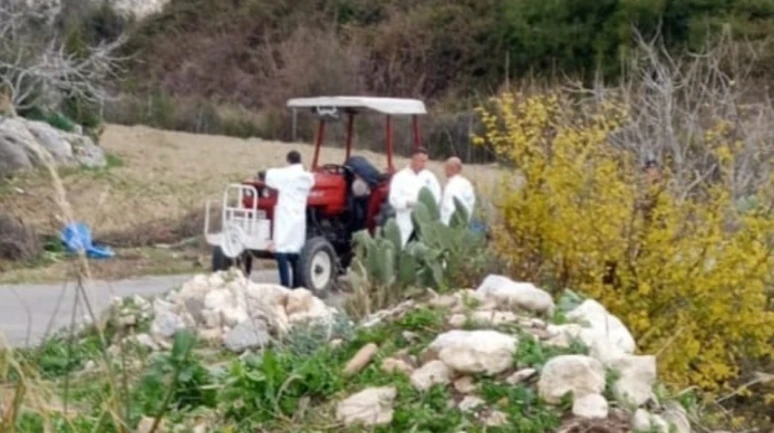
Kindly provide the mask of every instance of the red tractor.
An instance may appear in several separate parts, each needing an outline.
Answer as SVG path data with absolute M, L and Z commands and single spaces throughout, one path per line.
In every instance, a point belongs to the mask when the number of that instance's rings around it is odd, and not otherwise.
M 315 185 L 308 198 L 306 242 L 299 256 L 293 281 L 296 286 L 304 287 L 323 297 L 333 286 L 337 277 L 346 272 L 353 257 L 352 237 L 354 233 L 366 229 L 372 232 L 391 216 L 391 209 L 387 202 L 390 179 L 395 170 L 393 163 L 393 118 L 399 116 L 411 116 L 414 147 L 418 147 L 421 141 L 418 116 L 427 114 L 424 103 L 420 100 L 373 97 L 317 97 L 292 99 L 287 102 L 287 108 L 308 110 L 320 117 L 315 140 L 315 150 L 311 168 L 315 178 Z M 209 234 L 209 202 L 205 220 L 205 239 L 213 247 L 212 260 L 213 271 L 224 270 L 238 263 L 243 264 L 246 272 L 250 273 L 253 258 L 270 259 L 274 255 L 267 249 L 271 240 L 273 211 L 277 200 L 277 192 L 265 186 L 260 179 L 228 185 L 223 194 L 222 213 L 222 232 Z M 385 148 L 387 159 L 386 171 L 380 171 L 363 157 L 352 155 L 353 128 L 355 116 L 368 110 L 385 115 Z M 327 123 L 346 117 L 346 158 L 340 163 L 319 163 Z

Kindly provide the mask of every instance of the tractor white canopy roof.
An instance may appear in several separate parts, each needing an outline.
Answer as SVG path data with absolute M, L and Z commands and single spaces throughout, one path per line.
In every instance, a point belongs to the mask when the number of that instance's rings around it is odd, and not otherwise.
M 423 115 L 427 113 L 424 103 L 422 101 L 414 99 L 393 98 L 379 97 L 362 97 L 335 96 L 329 97 L 296 98 L 290 99 L 287 103 L 287 107 L 292 109 L 297 108 L 320 109 L 324 110 L 329 109 L 368 109 L 388 115 Z

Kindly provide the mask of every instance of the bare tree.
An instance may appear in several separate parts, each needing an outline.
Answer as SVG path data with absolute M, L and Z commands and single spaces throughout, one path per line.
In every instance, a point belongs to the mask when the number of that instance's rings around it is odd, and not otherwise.
M 727 30 L 712 44 L 703 51 L 678 57 L 674 56 L 661 44 L 658 36 L 651 40 L 645 40 L 640 34 L 636 34 L 638 48 L 629 64 L 624 78 L 619 85 L 611 87 L 599 80 L 591 89 L 573 85 L 573 90 L 583 94 L 583 100 L 595 103 L 618 101 L 627 109 L 629 118 L 626 124 L 613 138 L 614 145 L 632 152 L 643 162 L 653 159 L 670 168 L 674 175 L 674 186 L 683 198 L 701 191 L 707 183 L 716 180 L 718 165 L 712 142 L 705 134 L 719 121 L 729 122 L 730 130 L 726 139 L 735 142 L 733 171 L 730 188 L 735 200 L 754 193 L 769 179 L 774 153 L 774 107 L 766 89 L 756 88 L 750 73 L 755 65 L 756 51 L 750 44 L 733 40 Z
M 64 97 L 74 97 L 86 102 L 99 103 L 111 97 L 107 89 L 107 83 L 119 76 L 124 58 L 117 55 L 118 51 L 126 41 L 125 36 L 74 53 L 67 50 L 59 32 L 51 22 L 50 15 L 34 9 L 25 2 L 0 0 L 0 93 L 5 93 L 16 111 L 38 106 L 48 108 L 55 107 Z

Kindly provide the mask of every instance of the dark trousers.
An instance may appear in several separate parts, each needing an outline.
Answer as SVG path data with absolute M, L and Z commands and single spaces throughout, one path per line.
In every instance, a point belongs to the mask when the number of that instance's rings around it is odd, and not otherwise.
M 296 271 L 298 256 L 297 254 L 287 253 L 275 253 L 275 257 L 277 261 L 281 286 L 292 288 L 297 284 Z M 292 284 L 294 285 L 291 285 L 291 278 L 293 279 Z

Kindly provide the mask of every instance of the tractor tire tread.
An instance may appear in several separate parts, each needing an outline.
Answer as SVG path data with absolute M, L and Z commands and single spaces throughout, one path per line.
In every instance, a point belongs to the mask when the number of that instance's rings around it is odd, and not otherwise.
M 293 285 L 303 287 L 309 290 L 320 298 L 325 298 L 328 294 L 335 284 L 335 280 L 338 273 L 337 268 L 339 267 L 338 258 L 335 249 L 328 240 L 323 237 L 314 237 L 307 241 L 299 254 L 297 264 L 297 274 L 300 280 L 299 283 Z M 315 289 L 312 282 L 312 275 L 311 262 L 315 255 L 322 250 L 326 251 L 330 255 L 332 266 L 335 266 L 331 273 L 331 278 L 324 288 L 320 289 Z

